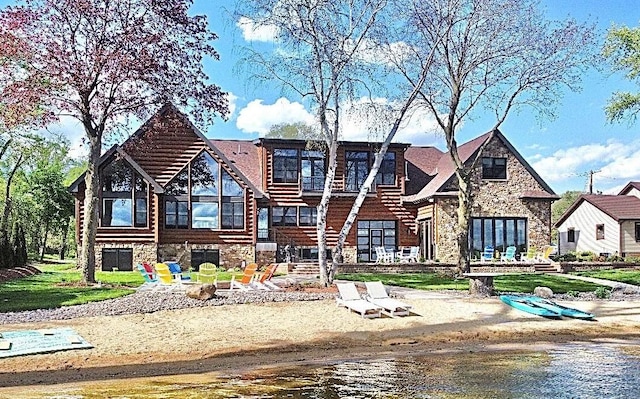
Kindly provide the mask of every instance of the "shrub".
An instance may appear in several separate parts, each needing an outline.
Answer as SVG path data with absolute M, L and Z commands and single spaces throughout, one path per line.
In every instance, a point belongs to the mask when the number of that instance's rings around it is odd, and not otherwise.
M 558 262 L 573 262 L 577 260 L 577 258 L 576 254 L 572 252 L 568 252 L 568 253 L 561 255 L 556 258 Z
M 579 291 L 571 290 L 572 291 L 567 291 L 566 295 L 573 297 L 578 297 L 579 295 Z
M 611 294 L 611 290 L 605 287 L 601 286 L 595 290 L 595 294 L 597 298 L 602 299 L 607 299 L 609 298 Z

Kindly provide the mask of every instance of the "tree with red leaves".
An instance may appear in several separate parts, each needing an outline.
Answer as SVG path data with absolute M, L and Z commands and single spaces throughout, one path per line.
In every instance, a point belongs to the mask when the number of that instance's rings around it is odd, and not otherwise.
M 18 104 L 24 99 L 39 105 L 40 114 L 44 114 L 42 106 L 56 115 L 69 115 L 82 122 L 89 148 L 82 234 L 82 247 L 78 262 L 83 270 L 83 280 L 87 283 L 95 281 L 95 244 L 99 182 L 98 165 L 104 136 L 123 128 L 130 117 L 145 119 L 163 103 L 170 101 L 189 112 L 196 123 L 202 126 L 212 122 L 216 115 L 226 116 L 228 109 L 227 95 L 217 86 L 209 83 L 203 68 L 203 59 L 209 57 L 218 60 L 219 56 L 211 43 L 218 37 L 208 29 L 206 16 L 188 16 L 188 10 L 193 0 L 25 0 L 23 5 L 8 7 L 0 12 L 0 38 L 9 40 L 0 40 L 0 62 L 13 53 L 13 63 L 21 66 L 23 73 L 0 76 L 0 88 L 13 87 L 12 97 Z

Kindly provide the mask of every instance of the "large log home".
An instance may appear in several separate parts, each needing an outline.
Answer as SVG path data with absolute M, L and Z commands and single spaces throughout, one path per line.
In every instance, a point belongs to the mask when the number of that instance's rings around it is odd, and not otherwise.
M 174 105 L 166 104 L 121 145 L 114 146 L 100 158 L 99 224 L 96 242 L 96 265 L 104 270 L 130 270 L 136 262 L 174 260 L 195 268 L 205 260 L 226 267 L 236 267 L 244 263 L 281 261 L 286 254 L 292 254 L 297 261 L 312 261 L 317 258 L 316 227 L 316 208 L 323 189 L 326 163 L 323 152 L 308 147 L 304 140 L 260 139 L 252 141 L 207 139 Z M 452 227 L 455 215 L 455 181 L 448 155 L 432 147 L 412 147 L 408 144 L 392 144 L 346 242 L 344 262 L 375 262 L 375 247 L 420 246 L 422 260 L 454 260 L 455 246 Z M 460 147 L 464 159 L 469 159 L 484 141 L 490 141 L 474 182 L 477 191 L 472 226 L 472 245 L 475 250 L 491 242 L 498 248 L 514 243 L 525 248 L 530 242 L 542 245 L 550 240 L 550 204 L 556 196 L 498 131 L 482 136 Z M 379 147 L 375 142 L 342 142 L 339 147 L 337 172 L 326 226 L 329 245 L 333 245 Z M 83 174 L 70 187 L 76 198 L 76 237 L 80 243 L 85 187 Z

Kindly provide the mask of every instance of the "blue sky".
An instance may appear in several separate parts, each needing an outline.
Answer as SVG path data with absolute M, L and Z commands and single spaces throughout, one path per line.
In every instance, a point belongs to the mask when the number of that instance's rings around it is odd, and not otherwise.
M 587 190 L 587 172 L 594 169 L 594 190 L 614 194 L 629 181 L 640 181 L 640 122 L 630 125 L 626 123 L 607 124 L 603 109 L 612 93 L 621 90 L 636 91 L 640 88 L 620 75 L 599 72 L 594 70 L 584 76 L 582 92 L 577 93 L 567 92 L 559 102 L 554 120 L 538 120 L 527 110 L 511 114 L 500 129 L 524 157 L 559 195 L 567 190 Z M 221 55 L 220 61 L 209 60 L 205 66 L 211 80 L 230 93 L 232 113 L 227 123 L 221 120 L 206 130 L 205 134 L 210 138 L 254 139 L 266 133 L 272 124 L 311 120 L 311 110 L 304 107 L 298 98 L 287 97 L 278 86 L 254 85 L 248 75 L 240 73 L 238 48 L 251 45 L 271 51 L 275 46 L 271 43 L 249 38 L 230 16 L 235 0 L 196 0 L 191 12 L 208 16 L 211 29 L 221 37 L 213 44 Z M 589 20 L 596 23 L 602 37 L 611 24 L 633 26 L 640 26 L 640 11 L 635 0 L 547 0 L 542 2 L 550 19 L 574 18 L 579 21 Z M 444 150 L 442 136 L 424 131 L 431 121 L 423 120 L 411 124 L 408 129 L 396 136 L 396 140 L 417 145 L 434 145 Z M 485 132 L 493 126 L 491 118 L 480 118 L 466 122 L 458 137 L 458 142 L 464 142 Z M 77 123 L 65 121 L 51 130 L 61 131 L 72 141 L 75 153 L 80 153 L 82 132 Z M 345 139 L 366 140 L 366 134 L 362 133 L 352 136 L 344 136 Z M 0 7 L 16 2 L 0 0 Z

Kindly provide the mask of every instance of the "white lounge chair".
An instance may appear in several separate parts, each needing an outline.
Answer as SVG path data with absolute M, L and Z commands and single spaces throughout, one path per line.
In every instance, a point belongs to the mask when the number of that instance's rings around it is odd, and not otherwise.
M 360 314 L 364 318 L 376 318 L 381 317 L 382 308 L 369 302 L 369 301 L 362 299 L 354 283 L 352 282 L 345 283 L 336 283 L 339 292 L 339 296 L 337 299 L 338 306 L 343 306 L 351 310 Z
M 367 290 L 367 300 L 375 305 L 382 307 L 391 317 L 400 316 L 406 316 L 410 314 L 411 306 L 398 300 L 389 297 L 385 288 L 381 281 L 376 282 L 365 282 Z

